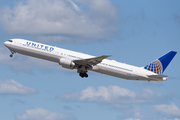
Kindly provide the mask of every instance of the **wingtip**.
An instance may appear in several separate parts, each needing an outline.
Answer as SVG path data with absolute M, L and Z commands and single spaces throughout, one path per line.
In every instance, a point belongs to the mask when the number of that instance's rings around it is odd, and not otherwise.
M 110 57 L 113 55 L 104 55 L 102 56 Z

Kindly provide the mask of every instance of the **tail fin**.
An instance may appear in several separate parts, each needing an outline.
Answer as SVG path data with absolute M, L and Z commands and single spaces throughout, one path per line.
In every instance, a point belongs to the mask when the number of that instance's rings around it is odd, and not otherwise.
M 143 68 L 153 72 L 158 74 L 161 75 L 167 67 L 176 54 L 178 52 L 172 51 L 169 52 L 163 56 L 158 59 L 154 61 L 148 65 L 147 65 Z

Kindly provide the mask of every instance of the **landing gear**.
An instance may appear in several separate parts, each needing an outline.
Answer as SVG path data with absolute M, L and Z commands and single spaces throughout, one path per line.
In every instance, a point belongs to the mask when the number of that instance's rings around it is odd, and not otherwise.
M 86 77 L 87 79 L 88 76 L 87 71 L 88 73 L 87 69 L 88 68 L 84 66 L 80 66 L 77 71 L 79 74 L 79 76 L 83 77 L 82 78 Z
M 11 51 L 12 54 L 10 54 L 10 57 L 13 57 L 13 55 L 15 52 L 13 51 Z
M 88 75 L 87 73 L 79 73 L 79 76 L 83 77 L 82 78 L 86 77 L 87 79 Z

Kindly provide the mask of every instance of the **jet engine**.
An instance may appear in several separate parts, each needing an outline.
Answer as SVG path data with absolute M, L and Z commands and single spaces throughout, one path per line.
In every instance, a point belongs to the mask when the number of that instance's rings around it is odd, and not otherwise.
M 75 64 L 72 60 L 67 59 L 63 58 L 60 58 L 59 61 L 59 65 L 60 65 L 65 68 L 72 69 L 74 68 Z

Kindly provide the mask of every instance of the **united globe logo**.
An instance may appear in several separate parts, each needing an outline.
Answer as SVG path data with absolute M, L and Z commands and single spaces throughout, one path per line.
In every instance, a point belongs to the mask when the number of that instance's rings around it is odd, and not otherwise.
M 163 67 L 161 62 L 157 59 L 158 60 L 156 60 L 143 68 L 146 69 L 155 73 L 161 75 L 163 71 Z

